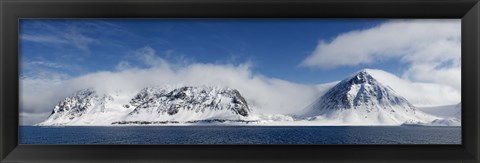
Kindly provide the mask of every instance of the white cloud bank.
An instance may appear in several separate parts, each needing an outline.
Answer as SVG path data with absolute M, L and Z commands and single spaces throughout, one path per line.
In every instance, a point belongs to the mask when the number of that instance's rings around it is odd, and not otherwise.
M 460 67 L 461 49 L 461 20 L 393 20 L 368 29 L 351 31 L 341 34 L 329 41 L 321 40 L 312 54 L 299 65 L 303 66 L 326 69 L 330 69 L 345 66 L 367 65 L 392 59 L 396 59 L 410 66 L 404 71 L 403 78 L 415 81 L 430 82 L 446 84 L 460 90 L 461 71 Z
M 36 35 L 24 34 L 20 35 L 20 39 L 24 41 L 28 41 L 32 42 L 43 43 L 46 45 L 55 46 L 66 45 L 73 46 L 86 52 L 90 52 L 90 44 L 97 43 L 99 42 L 97 40 L 86 36 L 74 29 L 72 29 L 68 32 L 64 32 L 67 34 L 59 35 Z
M 194 63 L 182 66 L 174 66 L 155 54 L 155 50 L 149 47 L 145 47 L 137 51 L 135 56 L 145 64 L 149 68 L 139 68 L 132 66 L 126 61 L 121 61 L 117 67 L 117 71 L 102 71 L 64 80 L 60 79 L 53 80 L 33 78 L 25 78 L 21 80 L 21 108 L 23 123 L 28 123 L 39 122 L 47 118 L 53 107 L 63 98 L 80 89 L 89 88 L 96 88 L 100 93 L 113 92 L 119 90 L 136 93 L 146 86 L 167 85 L 179 86 L 184 85 L 193 86 L 210 85 L 233 88 L 239 90 L 253 109 L 261 113 L 293 113 L 305 107 L 318 96 L 316 86 L 301 85 L 278 79 L 270 78 L 260 75 L 252 73 L 250 64 L 246 63 L 237 65 L 229 64 L 210 64 Z

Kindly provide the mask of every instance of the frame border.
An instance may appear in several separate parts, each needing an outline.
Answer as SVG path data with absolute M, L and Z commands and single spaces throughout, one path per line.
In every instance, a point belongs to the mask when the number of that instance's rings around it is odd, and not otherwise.
M 183 0 L 68 0 L 0 0 L 0 144 L 0 162 L 57 162 L 128 161 L 223 162 L 320 162 L 473 162 L 480 162 L 479 114 L 480 72 L 480 3 L 476 0 L 314 0 Z M 462 145 L 18 145 L 18 139 L 18 81 L 19 64 L 18 51 L 18 18 L 435 18 L 462 18 L 462 26 Z

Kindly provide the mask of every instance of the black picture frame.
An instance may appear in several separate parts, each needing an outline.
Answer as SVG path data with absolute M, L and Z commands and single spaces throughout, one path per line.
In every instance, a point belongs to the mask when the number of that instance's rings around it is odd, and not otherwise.
M 479 138 L 479 100 L 480 40 L 480 8 L 478 0 L 295 0 L 139 0 L 0 0 L 0 91 L 0 162 L 103 162 L 107 161 L 144 162 L 150 161 L 179 162 L 296 162 L 414 162 L 480 162 Z M 19 63 L 18 54 L 18 18 L 434 18 L 462 18 L 462 82 L 462 145 L 18 145 Z

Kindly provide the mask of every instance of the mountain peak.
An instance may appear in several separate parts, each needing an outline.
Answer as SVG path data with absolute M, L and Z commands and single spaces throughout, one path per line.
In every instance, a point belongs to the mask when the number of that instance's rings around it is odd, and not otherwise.
M 363 115 L 361 117 L 368 116 L 369 113 L 376 112 L 376 113 L 383 112 L 387 112 L 392 114 L 396 112 L 401 114 L 409 112 L 415 114 L 415 107 L 404 98 L 398 95 L 389 87 L 376 80 L 370 72 L 376 70 L 364 69 L 359 71 L 353 75 L 341 81 L 321 97 L 312 105 L 311 104 L 312 109 L 317 111 L 317 114 L 335 114 L 335 112 L 345 110 L 355 110 Z
M 369 72 L 367 69 L 365 69 L 358 72 L 354 75 L 351 77 L 346 79 L 347 82 L 351 84 L 360 84 L 365 83 L 372 84 L 376 82 L 378 82 L 374 78 Z

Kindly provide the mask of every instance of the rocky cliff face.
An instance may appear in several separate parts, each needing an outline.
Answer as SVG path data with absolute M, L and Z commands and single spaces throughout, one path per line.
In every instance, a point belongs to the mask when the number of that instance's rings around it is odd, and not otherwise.
M 128 114 L 127 119 L 136 120 L 161 120 L 182 119 L 187 120 L 187 118 L 178 118 L 188 116 L 192 120 L 199 120 L 206 116 L 211 118 L 212 114 L 217 117 L 229 117 L 233 116 L 240 117 L 247 117 L 251 112 L 246 101 L 237 90 L 226 88 L 204 87 L 182 87 L 167 91 L 160 88 L 148 88 L 143 90 L 132 99 L 128 107 L 132 107 L 136 108 L 132 112 Z M 216 112 L 221 114 L 213 114 Z

